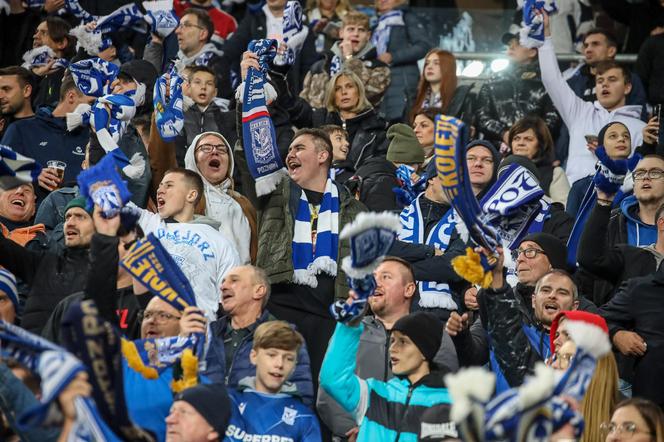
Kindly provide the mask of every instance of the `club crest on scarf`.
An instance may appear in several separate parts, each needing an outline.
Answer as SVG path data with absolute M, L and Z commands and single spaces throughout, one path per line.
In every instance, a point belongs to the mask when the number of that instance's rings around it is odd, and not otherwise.
M 102 212 L 102 216 L 106 218 L 111 218 L 119 214 L 121 210 L 129 200 L 131 196 L 126 184 L 122 179 L 116 168 L 116 164 L 112 156 L 106 154 L 98 164 L 80 173 L 77 179 L 81 194 L 86 196 L 87 200 L 87 205 L 89 209 L 96 205 L 100 207 Z
M 49 47 L 44 45 L 30 50 L 23 54 L 23 60 L 25 62 L 21 66 L 29 70 L 36 67 L 47 66 L 51 61 L 55 61 L 51 68 L 52 69 L 57 69 L 69 67 L 69 62 L 63 58 L 57 58 L 53 50 Z
M 111 93 L 111 84 L 117 77 L 120 70 L 118 66 L 97 57 L 97 58 L 82 60 L 71 64 L 69 68 L 77 88 L 84 94 L 90 96 L 101 97 Z
M 154 108 L 156 113 L 155 120 L 157 127 L 162 139 L 167 142 L 173 141 L 182 130 L 184 124 L 183 103 L 184 105 L 182 89 L 183 80 L 177 73 L 176 69 L 171 69 L 170 73 L 160 76 L 154 86 L 153 101 Z
M 275 59 L 275 64 L 280 66 L 293 64 L 297 56 L 301 50 L 309 31 L 308 27 L 303 26 L 302 15 L 303 17 L 302 7 L 299 1 L 290 0 L 286 4 L 283 14 L 283 38 L 287 46 L 285 53 L 278 55 Z
M 333 316 L 337 321 L 346 322 L 352 319 L 362 312 L 370 295 L 374 292 L 376 285 L 373 273 L 389 250 L 393 243 L 400 226 L 399 217 L 389 212 L 376 213 L 364 212 L 359 214 L 353 222 L 345 227 L 339 236 L 342 240 L 346 239 L 350 240 L 351 255 L 346 257 L 342 261 L 342 268 L 346 274 L 349 285 L 359 297 L 349 306 L 345 300 L 339 300 L 330 306 L 330 310 Z
M 277 140 L 275 130 L 267 108 L 265 88 L 267 70 L 270 62 L 276 56 L 276 40 L 254 40 L 248 45 L 248 50 L 258 54 L 260 70 L 249 68 L 244 84 L 244 92 L 242 100 L 242 124 L 244 148 L 249 170 L 256 182 L 256 191 L 258 196 L 266 195 L 276 188 L 278 184 L 287 173 L 278 150 Z

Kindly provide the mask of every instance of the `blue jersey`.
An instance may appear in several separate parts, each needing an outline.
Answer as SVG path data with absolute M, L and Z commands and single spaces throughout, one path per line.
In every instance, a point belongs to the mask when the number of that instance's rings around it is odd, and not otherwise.
M 232 402 L 231 413 L 231 418 L 227 428 L 224 441 L 229 442 L 317 442 L 321 441 L 320 429 L 318 421 L 313 411 L 306 406 L 298 399 L 290 395 L 281 393 L 275 394 L 266 394 L 251 390 L 238 391 L 233 389 L 229 389 L 229 395 Z

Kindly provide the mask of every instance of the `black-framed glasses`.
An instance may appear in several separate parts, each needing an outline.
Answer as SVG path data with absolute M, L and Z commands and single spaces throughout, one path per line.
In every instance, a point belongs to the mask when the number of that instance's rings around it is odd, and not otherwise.
M 521 248 L 513 250 L 511 253 L 513 260 L 517 260 L 518 256 L 523 253 L 526 258 L 531 259 L 535 258 L 539 253 L 544 254 L 546 255 L 544 251 L 540 249 L 534 248 L 530 247 L 532 248 L 521 249 Z
M 216 144 L 218 145 L 210 144 L 202 144 L 195 149 L 198 151 L 200 151 L 208 154 L 213 152 L 215 150 L 221 154 L 223 155 L 227 155 L 228 154 L 227 147 L 225 144 Z
M 638 169 L 640 170 L 635 170 L 632 174 L 634 180 L 643 180 L 647 178 L 651 180 L 656 180 L 660 179 L 664 177 L 664 170 L 658 169 L 654 169 L 646 170 Z
M 600 431 L 602 431 L 604 435 L 614 434 L 612 433 L 627 435 L 631 437 L 636 433 L 643 433 L 652 435 L 652 432 L 643 430 L 639 430 L 634 422 L 624 422 L 620 424 L 617 424 L 613 422 L 604 422 L 600 424 Z

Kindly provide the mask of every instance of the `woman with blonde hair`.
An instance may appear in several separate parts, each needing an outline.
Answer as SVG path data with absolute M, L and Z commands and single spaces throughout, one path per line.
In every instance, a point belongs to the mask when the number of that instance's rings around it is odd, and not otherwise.
M 332 124 L 340 126 L 347 131 L 349 147 L 347 159 L 356 171 L 367 159 L 378 156 L 385 156 L 387 149 L 386 131 L 387 123 L 378 114 L 367 98 L 363 84 L 359 77 L 351 71 L 345 69 L 331 77 L 326 86 L 325 103 L 325 108 L 314 109 L 303 99 L 297 96 L 294 100 L 294 104 L 289 110 L 291 121 L 297 128 L 312 127 L 319 127 L 326 124 Z

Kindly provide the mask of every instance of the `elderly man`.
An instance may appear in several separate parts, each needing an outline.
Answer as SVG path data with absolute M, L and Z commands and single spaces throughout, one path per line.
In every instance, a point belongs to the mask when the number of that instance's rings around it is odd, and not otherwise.
M 270 294 L 270 285 L 265 272 L 257 267 L 248 265 L 231 268 L 223 280 L 221 286 L 223 316 L 210 324 L 211 340 L 206 360 L 207 366 L 205 373 L 212 381 L 226 383 L 229 387 L 236 388 L 242 379 L 256 374 L 256 366 L 251 364 L 250 357 L 255 329 L 261 324 L 276 319 L 266 308 Z M 307 349 L 304 345 L 299 348 L 296 367 L 290 381 L 295 384 L 304 402 L 308 404 L 313 404 L 313 389 Z M 194 331 L 205 332 L 205 328 L 201 325 L 205 322 L 198 309 L 191 307 L 186 309 L 181 325 L 181 333 L 185 335 Z
M 167 426 L 166 442 L 218 442 L 224 439 L 225 432 L 231 415 L 231 404 L 225 387 L 221 384 L 211 384 L 207 385 L 199 385 L 186 389 L 175 396 L 173 404 L 165 421 Z
M 387 256 L 374 272 L 377 287 L 374 293 L 368 300 L 373 316 L 366 316 L 362 319 L 363 329 L 359 342 L 355 374 L 362 379 L 374 379 L 385 382 L 394 377 L 388 351 L 393 326 L 398 320 L 408 315 L 417 289 L 417 285 L 411 265 L 399 258 Z M 357 424 L 351 415 L 347 412 L 321 388 L 318 389 L 317 408 L 320 417 L 336 437 L 349 437 L 357 432 Z M 437 367 L 449 371 L 457 371 L 458 363 L 451 339 L 447 334 L 443 334 L 441 345 L 433 360 Z

